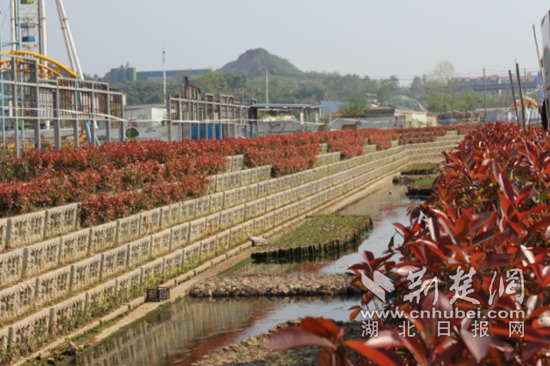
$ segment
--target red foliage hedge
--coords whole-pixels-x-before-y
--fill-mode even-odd
[[[206,190],[208,180],[207,176],[223,172],[227,163],[226,156],[243,154],[246,167],[272,165],[272,175],[276,177],[303,171],[315,166],[320,143],[326,143],[330,152],[340,151],[345,160],[362,154],[366,142],[376,143],[380,149],[391,147],[391,140],[403,135],[417,136],[422,135],[437,136],[445,133],[445,129],[439,128],[343,131],[268,136],[250,139],[194,140],[175,142],[148,141],[105,144],[99,147],[92,146],[73,149],[55,150],[28,150],[20,159],[10,155],[0,158],[0,217],[16,215],[75,202],[82,202],[82,224],[86,226],[100,223],[164,204],[202,195]],[[418,138],[403,141],[418,142]]]
[[[395,224],[404,237],[404,244],[390,248],[381,258],[375,258],[369,251],[364,254],[365,261],[352,267],[356,274],[355,283],[360,283],[362,272],[372,279],[376,270],[391,278],[396,288],[391,300],[383,305],[389,310],[403,310],[406,315],[414,311],[431,310],[436,289],[427,287],[432,280],[438,279],[439,302],[434,306],[440,310],[450,310],[455,298],[454,309],[480,311],[475,319],[459,318],[450,319],[450,335],[438,334],[436,324],[440,319],[410,319],[416,330],[413,337],[401,337],[398,327],[404,319],[384,319],[379,321],[380,331],[378,338],[372,338],[364,344],[403,364],[437,364],[453,365],[480,364],[493,365],[509,364],[542,365],[548,360],[550,340],[550,219],[549,193],[550,181],[550,134],[540,129],[523,129],[511,124],[490,124],[472,133],[453,152],[446,154],[441,172],[434,186],[435,193],[428,201],[409,209],[410,225]],[[475,274],[472,278],[470,298],[474,299],[478,304],[457,295],[457,289],[451,286],[456,282],[450,277],[461,271]],[[427,295],[419,301],[405,301],[404,296],[412,293],[409,272],[415,272],[426,269],[422,276]],[[524,300],[520,298],[519,274],[513,291],[499,293],[499,282],[509,285],[507,271],[519,270],[523,277]],[[488,338],[474,337],[474,322],[488,321]],[[510,321],[524,323],[524,336],[509,333]],[[491,319],[487,317],[489,310],[507,311],[508,316]],[[362,300],[363,307],[373,300],[373,294],[367,291]],[[513,314],[511,310],[521,310],[525,312]],[[352,315],[357,316],[358,307]]]

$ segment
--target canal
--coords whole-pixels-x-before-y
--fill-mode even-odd
[[[169,365],[189,365],[226,346],[265,332],[276,324],[305,316],[318,316],[344,321],[349,319],[349,308],[359,303],[359,297],[302,297],[198,299],[186,298],[177,300],[114,334],[109,338],[95,345],[79,355],[77,363],[84,366],[101,364],[106,366],[139,365],[164,366]],[[361,253],[366,250],[372,251],[377,257],[386,249],[393,235],[397,246],[402,240],[393,226],[394,222],[407,223],[407,209],[416,202],[405,196],[406,188],[402,186],[391,186],[377,191],[340,210],[341,214],[350,214],[372,215],[374,227],[365,237],[358,250],[336,257],[298,263],[282,263],[256,264],[249,260],[240,263],[230,270],[219,275],[264,273],[269,274],[312,273],[345,273],[349,265],[362,261]]]

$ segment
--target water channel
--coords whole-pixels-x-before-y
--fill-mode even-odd
[[[208,353],[212,353],[228,345],[265,332],[276,324],[308,315],[313,316],[321,316],[337,320],[348,320],[349,308],[358,303],[359,298],[347,297],[314,298],[310,297],[280,297],[276,298],[218,299],[180,299],[122,330],[83,353],[78,360],[79,365],[103,365],[107,366],[138,365],[164,366],[171,365],[190,365]],[[342,273],[346,271],[347,266],[361,261],[361,253],[366,249],[378,255],[385,251],[391,238],[396,232],[392,222],[407,223],[407,208],[415,202],[405,196],[406,187],[392,186],[375,192],[340,210],[340,214],[367,214],[373,217],[374,229],[367,234],[358,251],[342,255],[338,258],[325,258],[320,260],[289,264],[257,264],[245,260],[227,273],[269,273],[273,274],[296,273]],[[400,244],[400,236],[395,235],[395,243]]]

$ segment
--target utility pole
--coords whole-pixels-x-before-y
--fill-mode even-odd
[[[484,103],[485,119],[487,115],[487,90],[486,75],[486,71],[485,67],[483,67],[483,71],[484,89]]]
[[[516,120],[518,125],[520,124],[520,122],[518,110],[514,88],[514,82],[512,74],[510,70],[508,70],[511,87],[511,89],[515,111]]]
[[[165,54],[166,54],[165,50],[163,47],[162,54],[162,58],[163,70],[162,68],[163,74],[163,91],[164,105],[166,105],[167,101],[167,94],[166,75],[165,65],[166,59]]]
[[[525,108],[522,90],[521,81],[521,77],[520,72],[519,65],[516,61],[516,73],[519,90],[519,95],[521,104],[522,114],[523,127],[525,130],[526,126],[526,117]]]
[[[269,76],[267,68],[265,71],[265,103],[268,104],[269,104]]]
[[[527,95],[527,70],[524,66],[523,71],[523,94],[526,95]]]

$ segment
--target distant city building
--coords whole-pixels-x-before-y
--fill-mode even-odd
[[[119,83],[129,81],[133,81],[137,80],[136,68],[130,67],[128,63],[126,66],[122,65],[118,68],[111,69],[109,75],[109,83]]]
[[[136,68],[130,66],[127,64],[119,67],[111,69],[108,75],[108,79],[110,83],[123,83],[123,82],[140,80],[157,82],[162,83],[163,81],[163,71],[137,71]],[[166,70],[166,78],[168,82],[175,82],[180,83],[183,81],[183,77],[186,76],[192,79],[211,71],[210,69],[189,69],[185,70]]]
[[[184,76],[191,78],[197,77],[211,71],[210,69],[189,69],[185,70],[166,70],[166,77],[168,82],[177,82],[181,83]],[[137,72],[137,80],[142,80],[158,82],[163,82],[163,70],[160,71],[143,71]]]
[[[459,91],[464,91],[470,89],[474,91],[483,93],[486,87],[487,94],[498,97],[511,95],[511,84],[508,76],[491,75],[491,76],[482,77],[466,78],[457,78],[453,79]],[[527,77],[521,76],[521,82],[522,90],[531,93],[535,91],[537,87],[536,80],[536,76],[530,73],[525,76]],[[514,77],[514,87],[517,95],[518,91],[518,86],[517,81]]]

